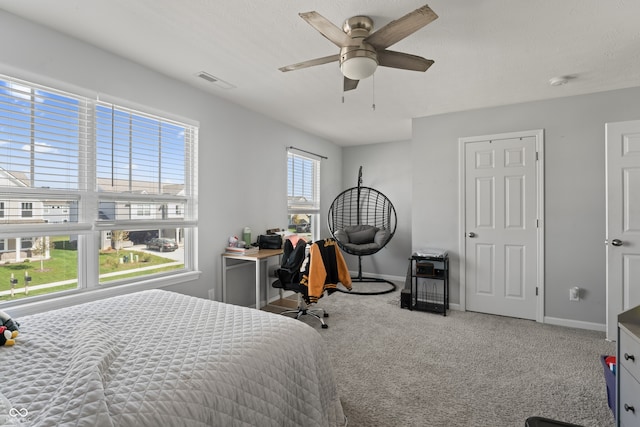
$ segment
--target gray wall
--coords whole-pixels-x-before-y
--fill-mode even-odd
[[[342,182],[341,148],[330,142],[277,122],[167,77],[154,71],[71,38],[0,11],[0,72],[51,86],[97,92],[200,122],[199,143],[199,269],[203,272],[199,280],[175,286],[171,289],[206,298],[210,289],[214,289],[217,299],[221,294],[221,253],[229,235],[239,235],[245,226],[251,227],[254,235],[267,229],[286,226],[286,147],[291,145],[327,156],[329,160],[322,160],[321,192],[336,195]],[[233,270],[228,277],[233,284],[229,289],[231,302],[250,306],[255,300],[253,269],[246,268]],[[331,200],[322,199],[322,210],[327,212]],[[328,234],[325,223],[321,235]]]
[[[61,84],[106,94],[200,122],[199,268],[203,273],[200,280],[172,287],[188,294],[205,297],[212,288],[220,296],[220,252],[229,235],[241,233],[243,226],[249,226],[256,233],[267,228],[284,226],[286,218],[286,167],[284,147],[292,145],[328,156],[322,163],[322,212],[327,212],[330,203],[339,192],[356,184],[358,166],[364,166],[364,185],[379,189],[394,202],[399,219],[397,234],[385,250],[364,260],[363,271],[375,274],[404,277],[407,257],[413,249],[426,246],[444,247],[450,251],[452,259],[452,302],[458,302],[458,138],[463,137],[536,129],[545,129],[546,201],[546,317],[605,324],[605,263],[603,242],[605,233],[604,126],[605,122],[640,119],[640,88],[449,114],[415,119],[413,140],[345,148],[264,117],[104,51],[0,11],[0,72],[56,86]],[[236,270],[230,295],[233,302],[248,305],[253,303],[253,272]],[[578,285],[586,290],[581,303],[568,302],[568,288]],[[259,172],[262,164],[281,165],[264,173]],[[321,236],[329,234],[323,217]],[[350,269],[358,268],[354,258],[349,257]]]
[[[458,138],[536,129],[545,129],[545,267],[545,317],[605,325],[606,321],[605,247],[605,122],[640,119],[640,88],[607,92],[420,118],[414,120],[412,153],[413,171],[412,235],[414,248],[427,245],[448,248],[451,255],[451,302],[459,302],[458,211]],[[571,286],[579,286],[585,290],[581,302],[569,302],[568,293]]]
[[[343,190],[349,188],[357,186],[357,180],[359,167],[363,166],[363,186],[371,187],[385,194],[391,201],[397,213],[398,223],[395,235],[382,251],[370,256],[362,257],[362,265],[363,275],[383,276],[388,279],[404,279],[407,270],[408,260],[411,253],[411,182],[413,174],[409,154],[411,150],[411,141],[406,141],[394,142],[343,148]],[[357,272],[358,268],[357,256],[345,255],[350,271]]]

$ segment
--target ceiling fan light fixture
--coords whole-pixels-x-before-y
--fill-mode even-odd
[[[359,47],[345,47],[341,49],[340,64],[340,68],[343,75],[349,79],[354,80],[361,80],[370,77],[375,71],[378,65],[377,55],[375,49],[363,42]]]
[[[367,57],[352,57],[343,61],[341,65],[341,71],[344,76],[352,80],[362,80],[373,75],[378,65],[377,61],[375,59]]]

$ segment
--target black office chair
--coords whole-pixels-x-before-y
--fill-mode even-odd
[[[308,296],[308,288],[300,283],[303,275],[302,268],[304,263],[308,258],[306,252],[307,243],[302,239],[299,240],[294,248],[290,240],[285,241],[281,267],[274,272],[279,279],[275,281],[271,284],[275,288],[292,291],[297,294],[298,306],[296,309],[283,311],[279,314],[288,315],[294,314],[296,319],[300,319],[303,315],[308,315],[319,320],[322,328],[329,328],[323,318],[330,316],[321,308],[310,308],[306,301]]]

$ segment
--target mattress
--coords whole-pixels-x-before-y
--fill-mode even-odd
[[[151,290],[97,301],[16,319],[20,322],[20,334],[14,347],[0,347],[3,372],[0,378],[0,425],[71,426],[345,426],[346,421],[339,398],[328,354],[319,333],[304,323],[279,315],[160,290]]]

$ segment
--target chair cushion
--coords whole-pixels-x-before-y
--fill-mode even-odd
[[[349,239],[348,235],[345,230],[340,229],[340,230],[335,231],[334,236],[337,241],[344,244],[349,243]]]
[[[379,251],[389,240],[391,236],[389,230],[383,228],[379,230],[377,227],[369,225],[357,225],[355,226],[348,226],[341,230],[337,230],[334,234],[335,239],[338,241],[342,249],[351,254],[360,255],[370,255]]]
[[[357,244],[358,245],[363,244],[374,243],[374,238],[378,230],[376,227],[369,225],[357,225],[355,226],[351,226],[345,227],[345,231],[347,234],[349,239],[349,243]]]
[[[342,245],[346,252],[357,255],[369,255],[377,252],[382,248],[378,244],[374,243],[359,244],[347,243]]]
[[[390,234],[389,230],[385,229],[378,229],[374,237],[374,243],[375,243],[380,247],[384,246],[390,238]]]

